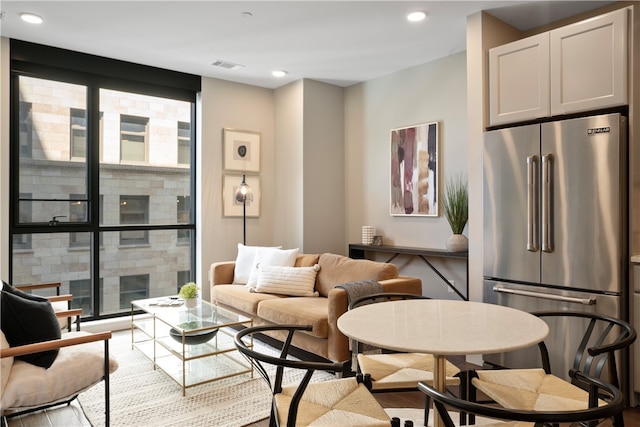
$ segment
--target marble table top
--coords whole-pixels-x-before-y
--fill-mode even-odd
[[[550,331],[547,324],[539,318],[524,311],[498,305],[476,302],[448,300],[425,299],[394,301],[360,306],[342,315],[338,320],[338,328],[346,335],[361,342],[398,351],[429,353],[439,355],[459,355],[495,353],[520,349],[535,345],[545,339]]]

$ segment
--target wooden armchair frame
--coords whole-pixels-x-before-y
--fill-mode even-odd
[[[34,290],[55,288],[56,292],[55,296],[44,297],[53,302],[67,301],[67,310],[61,311],[56,311],[56,316],[59,318],[67,318],[67,331],[71,333],[72,327],[72,319],[76,317],[76,331],[80,331],[80,321],[82,313],[82,309],[71,309],[71,302],[73,299],[73,295],[69,294],[60,294],[61,282],[52,282],[48,283],[45,283],[15,286],[15,288],[24,292],[30,292]]]

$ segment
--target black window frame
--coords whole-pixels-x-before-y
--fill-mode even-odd
[[[32,234],[43,233],[67,233],[88,231],[93,234],[91,273],[93,295],[101,295],[100,258],[99,259],[101,236],[106,232],[127,230],[127,226],[119,225],[102,226],[100,219],[100,210],[94,207],[99,204],[100,157],[101,153],[99,97],[99,89],[110,89],[191,102],[191,140],[195,142],[196,115],[195,106],[201,87],[201,76],[168,70],[12,39],[10,43],[11,72],[10,103],[10,165],[9,250],[9,278],[13,277],[13,241],[16,236],[26,236],[30,243]],[[49,224],[41,223],[20,224],[17,205],[21,199],[19,192],[19,169],[15,166],[20,157],[20,139],[21,125],[26,115],[21,113],[18,92],[18,80],[21,75],[87,86],[87,132],[88,140],[86,156],[90,159],[88,163],[88,222],[83,224],[59,223],[53,230]],[[189,224],[145,225],[145,231],[182,229],[191,231],[191,263],[192,281],[195,277],[196,259],[195,231],[197,227],[194,215],[197,191],[196,182],[195,149],[192,149],[190,166],[191,172],[191,218]],[[93,315],[85,320],[124,316],[128,313],[121,313],[100,315],[102,297],[95,297],[93,303]]]

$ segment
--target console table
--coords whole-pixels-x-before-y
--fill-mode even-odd
[[[373,252],[390,253],[394,254],[385,262],[390,262],[398,256],[403,255],[417,256],[451,289],[462,299],[468,301],[468,252],[452,252],[442,249],[421,248],[397,246],[379,245],[349,244],[349,257],[355,259],[366,259],[365,251]],[[449,281],[427,258],[451,258],[464,260],[466,265],[466,273],[465,288],[466,294],[464,294],[452,284]]]

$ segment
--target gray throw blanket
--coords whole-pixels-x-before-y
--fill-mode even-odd
[[[370,295],[383,292],[382,286],[379,282],[372,280],[366,280],[362,281],[358,281],[341,284],[335,286],[336,288],[340,288],[346,291],[349,304],[359,298]]]
[[[346,290],[349,306],[353,300],[354,301],[359,298],[370,295],[383,292],[382,286],[379,282],[372,280],[366,280],[362,281],[357,281],[336,285],[335,288],[340,288]],[[379,348],[360,343],[360,352],[379,352]],[[357,372],[357,353],[353,352],[352,355],[352,369]],[[349,339],[349,349],[353,351],[358,344],[353,339]]]

